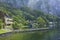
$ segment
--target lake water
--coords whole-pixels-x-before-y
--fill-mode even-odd
[[[44,36],[43,40],[60,40],[60,25],[56,25],[54,28],[54,30],[50,32],[50,35],[49,33]]]

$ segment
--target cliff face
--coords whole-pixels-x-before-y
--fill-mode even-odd
[[[34,1],[29,0],[28,5],[30,7],[37,9],[42,10],[48,13],[52,14],[52,13],[56,15],[60,16],[60,0],[35,0],[37,1],[33,0]]]
[[[45,12],[52,14],[52,13],[56,15],[60,16],[60,0],[0,0],[0,2],[3,2],[7,3],[12,6],[17,7],[26,6],[30,7],[34,9],[43,10]]]

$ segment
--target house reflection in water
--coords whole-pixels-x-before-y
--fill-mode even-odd
[[[10,29],[11,30],[12,29],[13,19],[7,14],[0,11],[0,18],[3,22],[2,29]]]
[[[51,28],[55,28],[57,23],[58,22],[49,22],[49,27]]]

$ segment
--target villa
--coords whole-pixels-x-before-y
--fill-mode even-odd
[[[0,18],[3,22],[3,24],[1,28],[4,29],[10,29],[11,30],[12,29],[13,19],[7,14],[0,11]]]

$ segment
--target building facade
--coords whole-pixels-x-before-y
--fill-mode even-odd
[[[2,20],[3,24],[1,28],[4,29],[12,29],[13,19],[7,14],[0,11],[0,19]]]

